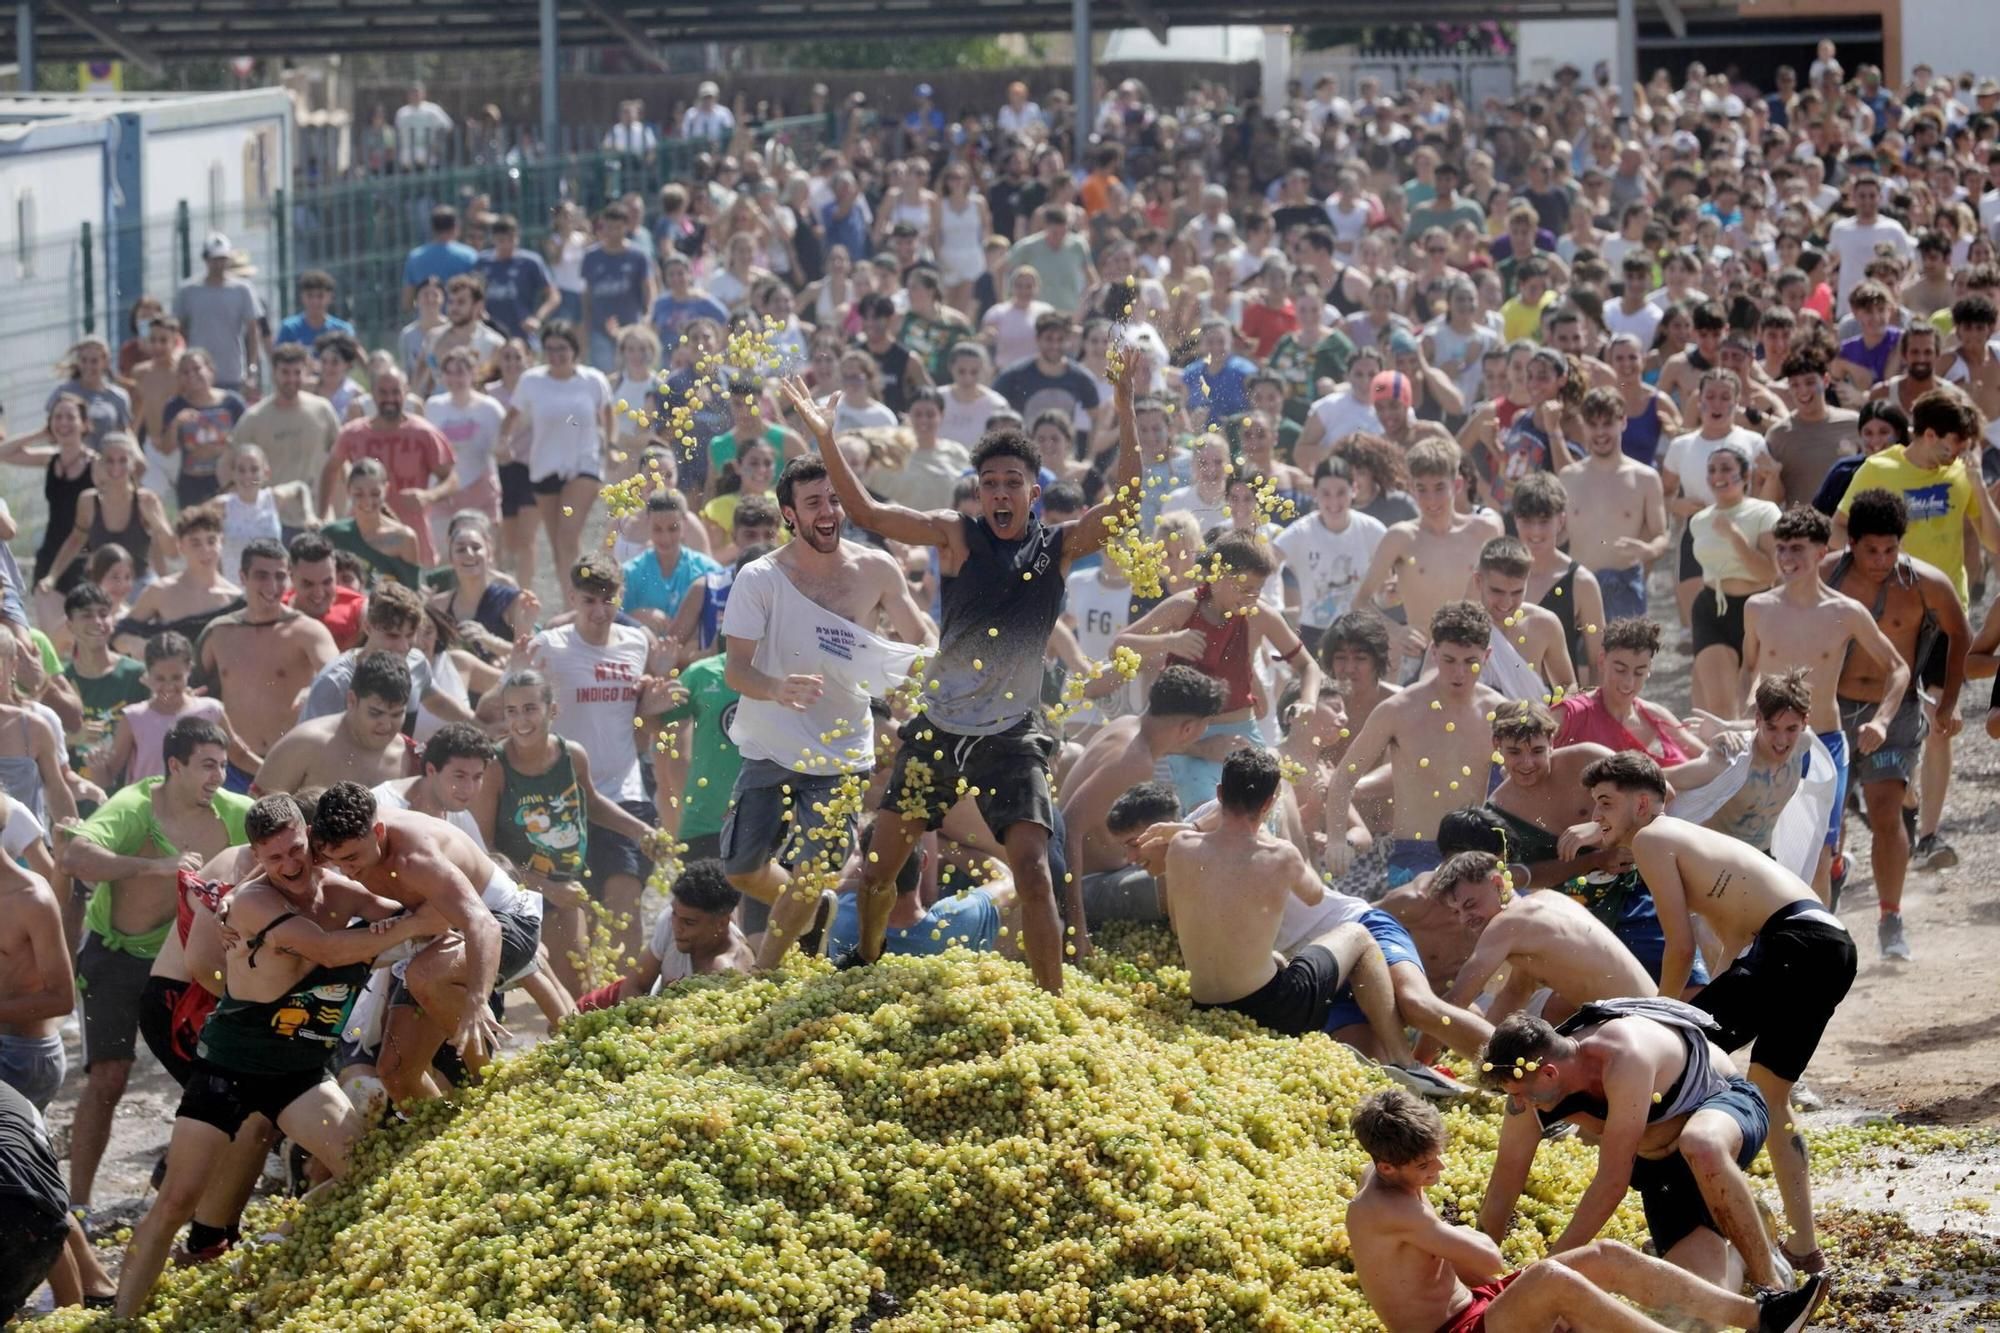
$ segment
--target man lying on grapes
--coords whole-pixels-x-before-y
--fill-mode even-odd
[[[1668,1333],[1641,1309],[1722,1327],[1754,1329],[1761,1333],[1799,1333],[1826,1297],[1829,1279],[1816,1276],[1795,1291],[1763,1293],[1753,1301],[1616,1242],[1592,1241],[1507,1274],[1497,1240],[1470,1227],[1449,1225],[1433,1210],[1424,1192],[1442,1178],[1446,1131],[1437,1109],[1401,1089],[1386,1089],[1363,1099],[1349,1125],[1372,1163],[1346,1212],[1346,1230],[1355,1272],[1374,1312],[1391,1333],[1544,1333],[1560,1326],[1606,1333]]]

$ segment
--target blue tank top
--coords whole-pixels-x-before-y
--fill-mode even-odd
[[[1065,528],[1050,527],[1031,517],[1023,537],[1009,542],[996,537],[984,518],[964,520],[969,554],[957,575],[943,579],[940,649],[925,674],[939,683],[939,689],[924,692],[925,711],[942,728],[964,736],[995,735],[1015,725],[1039,706],[1046,646],[1066,603],[1066,583],[1062,561]]]
[[[1621,440],[1622,451],[1629,457],[1647,466],[1657,466],[1657,456],[1662,430],[1658,406],[1658,394],[1649,396],[1646,408],[1639,416],[1628,417]]]

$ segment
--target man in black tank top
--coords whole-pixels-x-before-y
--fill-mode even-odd
[[[1727,1245],[1734,1245],[1752,1282],[1763,1290],[1789,1290],[1793,1279],[1766,1235],[1744,1172],[1769,1134],[1769,1112],[1760,1093],[1709,1039],[1715,1020],[1677,1001],[1649,998],[1588,1005],[1560,1029],[1527,1012],[1510,1015],[1498,1024],[1481,1061],[1481,1081],[1509,1098],[1498,1151],[1479,1219],[1480,1230],[1497,1240],[1504,1238],[1546,1127],[1568,1120],[1598,1137],[1598,1170],[1549,1253],[1561,1253],[1589,1243],[1611,1218],[1629,1186],[1640,1193],[1652,1242],[1661,1257],[1718,1285],[1728,1281]]]
[[[1115,382],[1120,435],[1117,476],[1103,501],[1072,522],[1049,528],[1033,515],[1040,461],[1032,444],[1016,430],[988,434],[973,453],[981,513],[970,520],[955,510],[923,512],[874,500],[835,444],[831,424],[835,401],[817,406],[802,381],[782,385],[787,400],[817,442],[839,501],[855,524],[907,545],[937,547],[944,582],[939,652],[924,669],[923,711],[902,728],[904,744],[871,834],[873,851],[863,888],[860,958],[879,958],[896,895],[895,878],[922,833],[937,826],[961,792],[972,796],[1004,848],[1022,905],[1026,951],[1039,986],[1059,992],[1064,958],[1088,951],[1080,884],[1067,875],[1064,894],[1073,934],[1066,950],[1050,862],[1051,836],[1057,828],[1049,766],[1057,745],[1040,712],[1041,661],[1064,604],[1067,573],[1073,559],[1103,549],[1118,518],[1136,522],[1140,476],[1131,376],[1139,354],[1130,352]]]

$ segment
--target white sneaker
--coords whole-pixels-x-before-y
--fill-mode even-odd
[[[1410,1091],[1426,1097],[1443,1099],[1470,1096],[1474,1089],[1425,1065],[1396,1066],[1384,1063],[1381,1067],[1381,1072]]]

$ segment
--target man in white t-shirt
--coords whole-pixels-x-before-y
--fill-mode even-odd
[[[1387,529],[1377,518],[1353,511],[1351,471],[1345,459],[1334,457],[1321,461],[1314,476],[1315,512],[1295,521],[1279,533],[1272,544],[1297,581],[1299,600],[1299,633],[1309,652],[1317,654],[1319,642],[1328,627],[1352,608],[1353,597]]]
[[[1092,662],[1109,662],[1113,655],[1113,641],[1133,620],[1133,594],[1130,581],[1113,561],[1101,560],[1093,566],[1072,569],[1065,579],[1067,592],[1064,619],[1076,637],[1079,650]],[[1073,715],[1078,733],[1139,710],[1141,695],[1136,681],[1119,681],[1114,673],[1107,673],[1085,693],[1092,706]]]
[[[639,920],[640,896],[653,865],[639,834],[659,826],[656,808],[646,797],[638,746],[643,734],[636,724],[640,718],[668,710],[666,676],[671,665],[646,629],[617,621],[624,573],[606,554],[592,553],[579,558],[569,572],[568,601],[573,623],[541,632],[528,641],[527,661],[547,677],[558,705],[553,731],[588,752],[594,789],[637,823],[615,828],[593,821],[589,827],[586,883],[591,896],[626,924],[614,934],[621,957],[636,951],[642,941]]]
[[[1357,432],[1381,433],[1383,428],[1372,404],[1372,381],[1384,367],[1381,353],[1369,347],[1356,351],[1349,364],[1347,384],[1310,404],[1306,423],[1294,447],[1294,461],[1301,468],[1317,469],[1317,464],[1349,436]]]
[[[870,704],[909,674],[912,659],[935,645],[935,629],[912,598],[904,570],[888,553],[840,538],[845,515],[820,458],[809,455],[788,463],[775,488],[780,514],[794,541],[736,571],[721,626],[726,645],[725,681],[741,695],[727,732],[744,759],[720,835],[721,863],[733,887],[773,906],[758,960],[760,967],[773,967],[808,926],[824,890],[836,883],[851,829],[828,827],[829,802],[850,775],[862,781],[874,763],[874,724]],[[903,644],[890,643],[874,632],[884,619]]]
[[[381,783],[372,789],[380,808],[412,810],[443,820],[467,833],[483,851],[487,844],[469,807],[480,788],[487,766],[498,755],[498,748],[480,727],[468,723],[450,722],[439,728],[425,743],[422,754],[423,774]]]
[[[1880,179],[1864,173],[1853,180],[1850,189],[1854,215],[1835,222],[1829,232],[1827,250],[1838,259],[1838,287],[1835,308],[1836,316],[1846,310],[1848,297],[1854,287],[1866,278],[1866,267],[1876,256],[1878,245],[1888,244],[1905,262],[1914,258],[1915,242],[1901,224],[1879,215],[1882,188]]]

